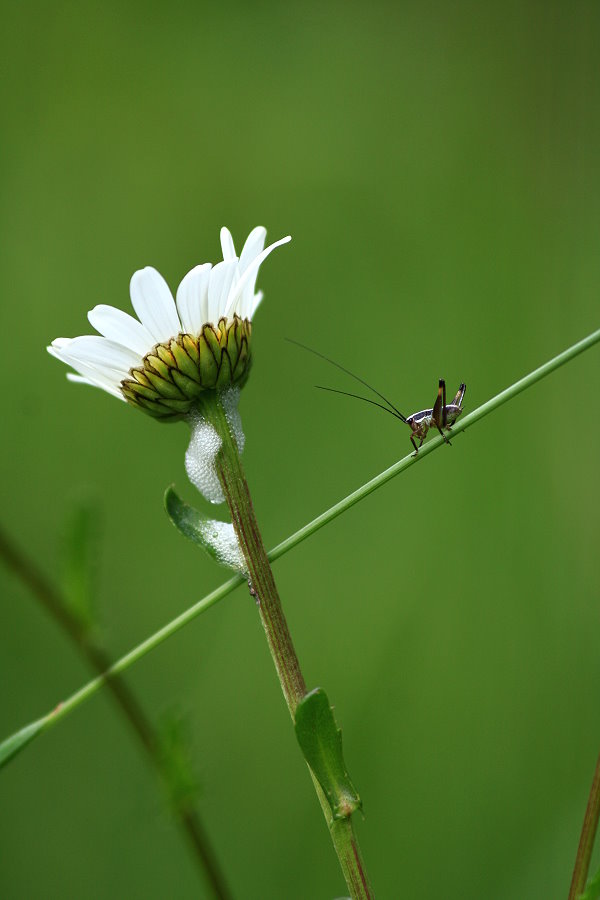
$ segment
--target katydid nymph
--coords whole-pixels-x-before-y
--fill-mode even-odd
[[[443,431],[449,431],[461,413],[463,401],[467,386],[462,382],[452,402],[447,405],[446,398],[446,387],[444,379],[439,379],[438,394],[433,407],[416,412],[406,417],[381,393],[356,374],[318,351],[290,338],[285,339],[314,354],[352,377],[366,387],[382,400],[386,405],[369,398],[356,394],[316,384],[317,388],[361,400],[376,406],[392,415],[410,427],[411,431],[410,439],[417,454],[425,439],[430,428],[436,427],[446,444],[450,445],[450,441]]]

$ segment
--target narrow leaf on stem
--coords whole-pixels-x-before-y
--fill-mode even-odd
[[[166,489],[164,496],[165,509],[170,520],[177,530],[184,536],[201,547],[216,560],[216,554],[213,547],[206,541],[205,529],[209,518],[182,500],[171,486]]]
[[[171,486],[166,491],[164,497],[165,508],[169,518],[172,523],[182,535],[198,545],[217,562],[235,570],[243,570],[244,562],[232,524],[209,518],[182,500]]]
[[[362,806],[360,799],[348,774],[343,757],[341,731],[336,724],[332,708],[323,689],[318,688],[305,695],[298,706],[295,715],[295,728],[297,739],[306,760],[318,781],[330,804],[334,820],[347,817]]]

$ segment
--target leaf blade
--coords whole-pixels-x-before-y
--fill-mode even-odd
[[[211,518],[182,501],[171,485],[165,492],[164,498],[165,510],[172,523],[182,535],[198,545],[214,559],[219,564],[240,572],[245,571],[245,564],[241,548],[236,534],[232,524]]]
[[[298,705],[295,716],[295,729],[298,742],[304,756],[325,794],[331,807],[334,820],[348,817],[356,810],[362,807],[360,798],[348,774],[343,756],[341,732],[338,728],[326,694],[322,688],[317,688],[305,695]]]

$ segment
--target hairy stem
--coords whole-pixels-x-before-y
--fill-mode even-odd
[[[78,619],[71,612],[54,586],[15,545],[4,531],[0,528],[0,557],[54,619],[77,647],[89,665],[103,677],[114,701],[140,742],[155,769],[171,794],[169,776],[164,764],[159,742],[152,726],[135,695],[123,679],[115,674],[107,678],[105,674],[110,669],[110,660],[103,649],[94,643]],[[230,895],[226,882],[198,813],[187,803],[173,802],[175,813],[201,871],[211,888],[213,895],[220,900],[229,900]]]
[[[217,432],[222,442],[216,461],[217,472],[246,565],[250,590],[255,600],[284,696],[293,722],[298,704],[306,694],[306,686],[284,613],[267,554],[262,539],[236,441],[219,395],[211,393],[201,405],[201,413]],[[351,820],[351,814],[334,822],[330,805],[312,772],[312,778],[352,900],[369,900],[373,896]]]

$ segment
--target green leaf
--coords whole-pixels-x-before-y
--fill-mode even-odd
[[[46,723],[46,719],[42,718],[26,726],[5,740],[0,745],[0,767],[4,766],[7,762],[15,756],[35,738],[44,727]]]
[[[330,803],[334,820],[348,817],[363,805],[348,775],[343,758],[341,732],[338,728],[326,694],[320,687],[308,693],[300,702],[295,713],[295,728],[297,738],[304,756]]]
[[[180,715],[171,712],[164,717],[158,728],[159,749],[162,762],[162,768],[168,788],[170,801],[175,811],[181,811],[192,807],[199,791],[199,785],[193,770],[192,760],[193,756],[191,745],[189,722]]]
[[[63,550],[63,564],[62,593],[66,604],[71,612],[87,630],[94,622],[94,604],[96,592],[98,553],[100,538],[100,527],[99,510],[96,503],[86,500],[77,504],[73,509],[68,519],[65,532]]]
[[[583,894],[580,894],[578,900],[597,900],[600,896],[600,869],[589,882],[588,880],[586,888]]]
[[[201,547],[218,563],[233,568],[239,568],[235,545],[227,546],[222,538],[221,529],[226,527],[226,523],[218,522],[203,514],[183,501],[177,494],[171,486],[166,491],[164,497],[165,509],[172,523],[181,534]]]
[[[164,499],[165,508],[168,516],[172,523],[182,535],[200,546],[214,556],[214,551],[207,544],[203,531],[209,518],[181,500],[171,485],[165,492]]]

